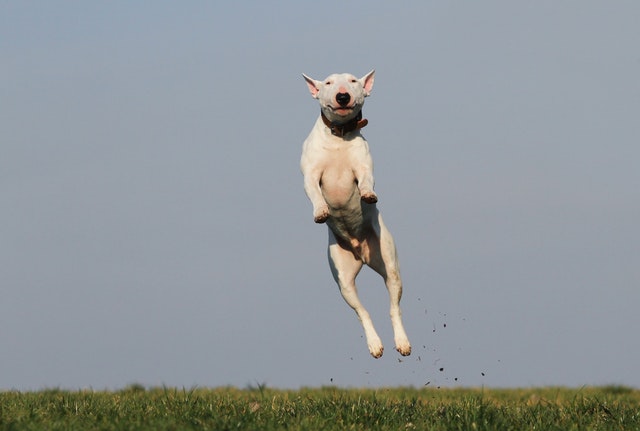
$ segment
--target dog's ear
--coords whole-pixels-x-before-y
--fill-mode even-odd
[[[318,95],[320,88],[321,83],[320,82],[309,77],[304,74],[303,75],[303,76],[307,84],[311,94],[313,98],[318,98]]]
[[[369,96],[371,92],[374,82],[375,69],[374,69],[360,79],[361,84],[362,84],[365,91],[365,96]]]

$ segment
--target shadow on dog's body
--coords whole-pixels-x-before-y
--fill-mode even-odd
[[[402,324],[399,304],[402,291],[402,285],[394,241],[386,227],[376,206],[378,198],[374,191],[373,166],[367,142],[359,131],[367,124],[367,120],[362,120],[361,108],[373,85],[374,71],[359,79],[349,74],[333,74],[321,82],[304,76],[312,96],[320,101],[321,114],[304,143],[301,161],[305,190],[313,206],[313,216],[316,223],[327,223],[329,230],[329,260],[332,273],[346,302],[353,308],[363,325],[370,353],[377,358],[383,355],[383,346],[369,315],[358,298],[355,279],[364,264],[368,265],[384,278],[390,297],[390,311],[396,349],[403,355],[410,355],[411,347]]]

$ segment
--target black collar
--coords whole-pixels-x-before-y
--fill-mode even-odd
[[[360,110],[354,118],[342,124],[338,124],[329,120],[321,110],[321,117],[324,124],[330,129],[331,133],[335,136],[342,137],[346,134],[355,130],[365,127],[368,123],[368,119],[362,119],[362,113]]]

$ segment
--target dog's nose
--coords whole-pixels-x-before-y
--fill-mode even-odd
[[[340,106],[344,106],[348,105],[349,101],[350,101],[350,97],[349,93],[338,93],[336,96],[336,100]]]

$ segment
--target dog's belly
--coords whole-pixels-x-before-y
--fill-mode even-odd
[[[330,161],[325,168],[321,178],[321,188],[323,196],[330,208],[337,210],[346,209],[354,209],[355,205],[359,206],[360,195],[355,176],[350,166],[341,166],[342,163]]]
[[[348,212],[353,210],[357,207],[359,207],[360,197],[359,191],[355,182],[353,181],[350,183],[335,184],[331,183],[323,183],[321,189],[322,187],[323,196],[329,207],[335,211]]]
[[[331,215],[327,222],[329,228],[333,233],[338,243],[344,248],[351,251],[356,259],[361,260],[365,263],[370,262],[370,253],[369,238],[373,230],[371,219],[374,212],[376,212],[375,204],[368,204],[363,202],[358,199],[357,207],[347,210],[343,209],[331,210]]]

